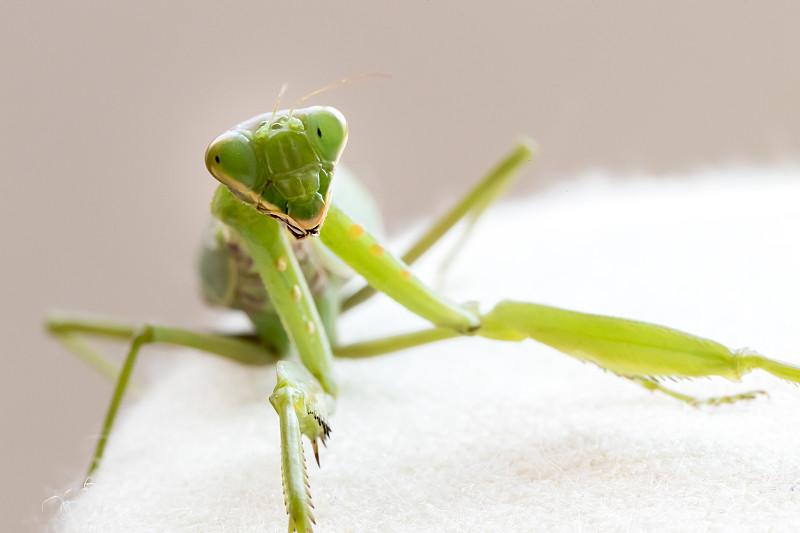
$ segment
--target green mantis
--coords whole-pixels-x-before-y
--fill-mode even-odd
[[[478,215],[505,187],[522,164],[534,156],[534,144],[524,140],[460,202],[438,222],[401,258],[393,256],[362,226],[331,201],[332,177],[347,138],[347,125],[340,112],[324,106],[259,115],[232,128],[210,144],[205,160],[210,171],[221,183],[212,201],[212,213],[222,224],[213,228],[199,265],[206,296],[212,303],[244,310],[252,321],[255,334],[246,337],[204,334],[155,325],[134,328],[120,324],[66,317],[50,319],[49,328],[87,360],[93,355],[75,341],[80,334],[95,334],[130,340],[131,347],[121,371],[89,474],[94,476],[141,346],[158,341],[205,350],[247,364],[270,364],[295,349],[302,363],[282,359],[277,365],[278,380],[270,400],[280,419],[282,478],[290,530],[311,531],[313,520],[301,435],[308,437],[319,462],[318,442],[326,443],[330,436],[338,390],[332,357],[366,357],[459,336],[480,336],[504,342],[532,338],[579,359],[593,363],[652,390],[658,390],[690,402],[699,401],[662,387],[657,377],[694,377],[716,375],[734,379],[757,367],[789,381],[800,382],[800,368],[766,358],[750,351],[732,351],[717,343],[668,328],[635,321],[580,313],[531,303],[504,301],[485,312],[475,304],[458,304],[432,290],[414,276],[409,266],[460,218]],[[339,308],[350,309],[366,299],[377,289],[434,325],[420,331],[343,346],[336,343],[335,319]],[[367,281],[368,287],[344,298],[339,295],[337,271],[342,271],[332,253]],[[755,392],[704,400],[711,403],[750,398]]]

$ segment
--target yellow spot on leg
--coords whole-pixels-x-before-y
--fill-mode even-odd
[[[348,229],[348,234],[352,239],[356,239],[360,237],[364,233],[364,229],[361,225],[357,224],[352,224]]]
[[[410,271],[404,269],[399,272],[400,277],[402,280],[407,281],[411,278],[411,274]]]
[[[309,334],[313,334],[315,331],[315,326],[313,322],[311,321],[307,321],[307,329]]]
[[[299,286],[298,285],[294,285],[292,289],[292,297],[295,302],[299,302],[301,298],[301,291]]]
[[[280,257],[276,260],[275,267],[276,269],[281,272],[285,271],[287,267],[287,262],[285,257]]]
[[[370,253],[375,256],[378,257],[382,256],[384,253],[384,248],[377,244],[373,244],[370,248]]]

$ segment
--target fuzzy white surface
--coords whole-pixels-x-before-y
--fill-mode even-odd
[[[673,388],[699,395],[725,394],[762,387],[770,396],[726,406],[695,408],[642,388],[530,341],[508,344],[467,337],[367,360],[335,362],[341,392],[329,447],[321,450],[322,469],[309,462],[318,531],[797,531],[800,512],[800,389],[756,371],[738,384],[716,379],[673,384]],[[800,363],[800,170],[708,172],[679,179],[609,182],[597,176],[559,186],[547,193],[508,203],[490,212],[449,274],[444,289],[457,300],[480,300],[484,308],[504,297],[657,322],[714,339],[732,347],[750,346],[771,357]],[[94,485],[66,504],[52,526],[60,532],[213,532],[286,531],[280,476],[278,419],[267,399],[275,383],[274,368],[252,369],[199,353],[182,351],[146,358],[159,367],[143,396],[123,412]],[[383,296],[342,318],[342,338],[348,341],[417,328],[423,324]],[[418,271],[433,283],[430,260]]]

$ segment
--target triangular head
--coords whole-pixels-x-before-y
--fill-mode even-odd
[[[229,188],[238,198],[258,211],[285,222],[293,235],[298,239],[318,234],[330,204],[333,172],[347,141],[348,129],[344,115],[333,107],[315,106],[303,109],[279,111],[256,116],[235,126],[215,139],[208,147],[205,159],[207,168],[214,177]]]

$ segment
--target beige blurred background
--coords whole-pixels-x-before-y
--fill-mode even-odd
[[[622,176],[641,170],[660,174],[733,163],[772,164],[795,160],[800,152],[800,6],[795,2],[506,2],[287,2],[90,2],[37,2],[6,1],[0,23],[2,146],[0,253],[2,400],[0,526],[1,531],[32,530],[58,503],[44,500],[76,485],[88,459],[112,387],[45,336],[40,323],[47,309],[59,308],[188,326],[210,322],[196,294],[192,262],[214,184],[202,165],[206,143],[233,123],[271,108],[282,83],[289,83],[287,103],[338,78],[370,72],[389,73],[392,79],[363,81],[320,95],[311,102],[335,105],[350,119],[351,139],[343,159],[373,190],[394,232],[445,203],[481,174],[523,132],[538,138],[543,148],[541,163],[527,172],[518,190],[569,186],[569,178],[588,168],[605,168]]]

